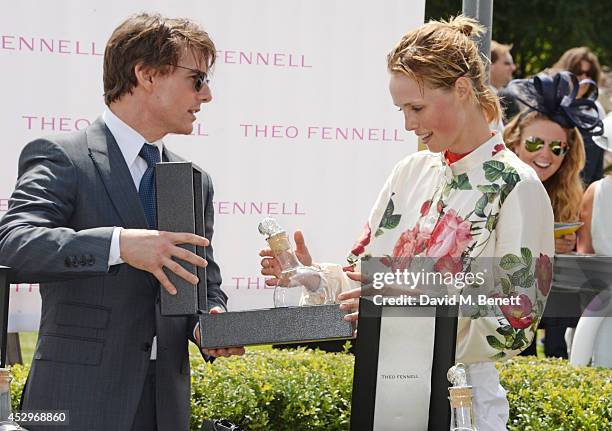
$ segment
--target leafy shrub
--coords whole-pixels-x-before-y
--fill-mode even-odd
[[[250,430],[347,430],[349,426],[353,368],[353,356],[346,354],[334,354],[301,350],[249,351],[243,358],[220,358],[211,367],[198,361],[192,364],[193,393],[192,410],[192,423],[199,424],[203,417],[214,418],[226,418],[237,423],[242,423]]]
[[[301,350],[249,350],[244,357],[220,358],[211,366],[196,358],[192,362],[192,430],[197,431],[204,418],[225,418],[244,425],[248,430],[327,430],[348,430],[350,418],[350,401],[352,388],[353,356],[346,354],[335,354]],[[519,357],[497,365],[503,386],[507,389],[510,406],[509,431],[539,431],[544,430],[573,431],[612,430],[612,370],[593,368],[573,368],[565,360]],[[28,366],[13,366],[12,370],[13,380],[11,388],[13,409],[17,409],[19,399],[28,371]]]
[[[566,360],[556,359],[538,359],[526,357],[518,357],[498,365],[502,385],[507,389],[510,408],[510,419],[508,429],[513,430],[529,431],[552,430],[564,431],[593,430],[612,430],[612,370],[597,368],[582,367],[574,368]]]

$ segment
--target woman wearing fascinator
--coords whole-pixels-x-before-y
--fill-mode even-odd
[[[542,73],[530,79],[514,80],[507,86],[507,91],[528,107],[507,125],[504,131],[504,140],[507,146],[518,155],[520,159],[534,169],[547,190],[552,206],[556,223],[573,223],[579,220],[580,206],[584,188],[580,175],[585,163],[585,153],[582,135],[602,135],[602,125],[595,102],[597,95],[596,86],[588,95],[578,98],[580,87],[576,76],[569,72],[564,71],[549,75]],[[547,356],[567,357],[567,349],[564,339],[566,325],[574,322],[561,322],[560,319],[544,318],[541,325],[546,328],[545,351]],[[576,245],[576,233],[572,232],[555,239],[555,252],[559,254],[572,252]],[[522,354],[536,354],[534,344]]]
[[[407,269],[414,258],[427,258],[437,272],[468,272],[476,259],[495,263],[494,274],[502,276],[490,284],[500,288],[499,296],[514,299],[514,305],[477,307],[460,312],[455,360],[466,365],[468,383],[473,387],[473,406],[477,429],[481,431],[505,431],[510,408],[494,362],[511,358],[527,347],[533,338],[550,290],[551,260],[554,251],[552,210],[545,190],[536,173],[504,145],[501,134],[492,132],[488,123],[498,120],[501,114],[498,99],[486,82],[485,68],[476,44],[470,37],[485,31],[475,20],[460,16],[448,21],[433,21],[405,34],[388,55],[389,88],[393,102],[399,109],[406,130],[419,136],[429,150],[408,155],[397,163],[379,193],[360,238],[353,247],[348,258],[349,266],[318,263],[329,285],[340,285],[338,300],[354,300],[362,295],[361,274],[365,264],[379,258],[380,263],[390,268]],[[276,277],[267,284],[275,284],[280,274],[280,266],[270,250],[262,250],[262,274]],[[297,254],[304,265],[313,263],[301,233],[295,234]],[[358,303],[344,302],[340,308],[352,312],[344,318],[356,322]],[[449,287],[464,294],[463,288]]]

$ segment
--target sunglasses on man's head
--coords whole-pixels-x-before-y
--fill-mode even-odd
[[[535,137],[531,136],[526,139],[524,143],[527,151],[532,152],[536,152],[541,150],[545,146],[545,141],[539,137]],[[550,141],[548,145],[552,153],[557,156],[562,156],[566,154],[569,150],[569,145],[565,142],[558,140]]]
[[[197,69],[190,68],[178,65],[172,65],[175,67],[191,71],[192,72],[197,75],[194,78],[194,88],[196,92],[200,92],[200,91],[204,85],[205,84],[209,85],[209,78],[208,78],[206,73]]]

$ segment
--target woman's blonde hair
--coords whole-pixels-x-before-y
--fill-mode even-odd
[[[549,178],[543,182],[551,201],[556,222],[572,222],[578,220],[581,201],[584,189],[580,174],[585,164],[585,153],[583,140],[577,128],[568,129],[564,128],[569,146],[569,151],[565,156],[558,170]],[[524,129],[530,124],[537,120],[546,120],[551,121],[548,117],[540,113],[534,111],[516,116],[512,121],[505,126],[503,136],[507,147],[516,152],[517,147],[522,144],[521,139]]]
[[[446,21],[431,21],[416,29],[405,34],[400,41],[388,55],[388,70],[403,73],[421,85],[426,84],[432,88],[441,88],[448,89],[452,88],[459,77],[467,77],[471,82],[475,99],[482,109],[489,122],[496,121],[500,118],[501,112],[498,98],[486,82],[486,70],[477,46],[470,36],[477,36],[485,32],[485,28],[472,19],[461,15]]]

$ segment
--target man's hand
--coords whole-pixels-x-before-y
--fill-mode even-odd
[[[203,349],[200,347],[202,352],[208,356],[219,357],[228,357],[234,355],[242,356],[245,352],[244,347],[235,347],[215,349]],[[214,307],[208,312],[211,314],[217,314],[225,312],[221,307]],[[195,332],[195,339],[198,346],[201,346],[200,327]]]
[[[205,247],[209,245],[208,239],[189,233],[177,233],[153,230],[135,229],[122,229],[120,236],[120,255],[123,261],[136,268],[149,272],[154,275],[167,292],[173,295],[177,292],[175,287],[167,277],[162,268],[165,267],[191,284],[197,284],[199,280],[196,276],[185,269],[171,257],[177,258],[197,266],[206,267],[208,262],[198,255],[178,246],[178,244],[191,244],[197,246]]]

